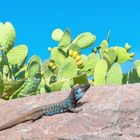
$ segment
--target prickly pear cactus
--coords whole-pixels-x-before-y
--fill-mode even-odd
[[[114,49],[111,48],[111,49],[106,50],[103,55],[103,60],[104,58],[107,62],[109,66],[114,63],[117,58],[117,55]]]
[[[95,67],[94,74],[94,83],[95,87],[97,85],[104,85],[105,83],[105,79],[107,72],[108,68],[107,64],[105,60],[102,60],[98,61],[98,62]]]
[[[0,98],[2,98],[3,91],[4,89],[4,85],[2,77],[2,75],[0,75]]]
[[[128,72],[127,79],[127,83],[139,83],[140,81],[138,75],[138,74],[135,68],[134,68]]]
[[[106,83],[107,85],[111,85],[120,84],[118,85],[122,84],[122,79],[123,77],[121,68],[119,64],[117,63],[113,64],[113,65],[109,70],[107,73],[106,78]]]
[[[20,97],[24,97],[28,96],[35,95],[38,88],[38,86],[41,80],[41,76],[42,78],[41,74],[38,73],[36,74],[32,77],[28,78],[28,80],[26,80],[24,84],[15,92],[14,93],[11,97],[10,95],[10,99],[19,98]]]
[[[70,79],[76,76],[77,76],[78,68],[76,63],[73,58],[69,57],[67,58],[66,58],[62,64],[59,69],[58,74],[57,76],[58,80],[62,81],[63,80]]]
[[[52,38],[54,41],[58,41],[59,42],[61,40],[64,33],[61,29],[55,29],[52,33]]]
[[[58,48],[62,49],[65,48],[71,44],[72,40],[71,35],[69,29],[67,29],[64,33],[59,43]]]
[[[31,57],[28,63],[27,69],[28,75],[28,77],[34,77],[34,75],[37,75],[35,74],[41,73],[41,67],[42,63],[40,58],[36,55],[35,55]]]
[[[52,49],[51,54],[51,60],[55,60],[54,61],[57,67],[60,67],[61,63],[66,59],[66,56],[56,47]]]
[[[140,79],[140,60],[136,60],[134,63],[134,67],[137,71],[139,77]]]
[[[104,54],[104,53],[108,51],[108,44],[107,40],[103,40],[100,45],[100,51],[102,58]]]
[[[86,32],[84,33],[83,33],[79,35],[73,40],[72,45],[78,45],[81,49],[86,48],[93,44],[96,40],[96,36],[90,33],[91,32]]]
[[[5,79],[4,81],[3,79],[4,88],[3,93],[1,97],[2,98],[8,100],[13,93],[20,88],[25,81],[23,80],[19,80]]]
[[[93,75],[94,70],[96,65],[100,59],[99,55],[94,53],[90,53],[92,54],[89,54],[87,58],[83,56],[82,55],[82,60],[84,65],[83,69],[79,70],[82,72],[87,72],[85,73],[89,76]]]
[[[73,78],[74,84],[87,84],[88,83],[88,79],[86,74],[81,74],[83,75],[79,75]]]
[[[7,52],[6,53],[13,47],[16,35],[15,30],[13,26],[10,22],[6,22],[6,23],[2,25],[2,22],[0,25],[0,45],[1,45],[3,50],[5,51],[3,52]]]
[[[18,46],[13,48],[6,54],[7,56],[8,61],[11,68],[12,68],[13,65],[13,67],[17,66],[18,71],[22,66],[23,68],[23,66],[25,63],[26,57],[27,59],[28,49],[26,45],[20,45]]]
[[[117,62],[121,64],[124,63],[129,60],[132,60],[134,56],[134,53],[128,53],[126,49],[125,48],[121,48],[121,47],[116,46],[112,48],[115,50],[115,51],[117,55]]]
[[[41,59],[37,56],[35,55],[31,57],[28,63],[27,69],[28,77],[22,86],[15,92],[10,96],[10,99],[21,97],[30,96],[36,94],[38,87],[41,81],[42,76],[41,73],[41,64],[42,66]]]

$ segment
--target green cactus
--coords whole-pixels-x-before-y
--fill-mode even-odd
[[[2,21],[1,23],[0,21],[0,31],[2,29],[3,25]]]
[[[89,57],[86,57],[82,56],[81,58],[84,64],[84,65],[83,69],[79,70],[82,72],[87,72],[85,73],[89,76],[93,75],[94,70],[96,65],[100,59],[99,55],[94,53],[92,53],[87,56]]]
[[[140,81],[138,75],[138,74],[135,68],[134,68],[128,72],[127,79],[127,83],[139,83]]]
[[[34,77],[34,75],[37,75],[35,74],[41,73],[41,67],[42,63],[40,58],[36,55],[35,55],[31,57],[28,63],[27,69],[28,75],[28,77]]]
[[[22,86],[15,92],[13,92],[15,93],[11,95],[10,98],[11,99],[22,97],[31,96],[31,95],[35,95],[38,88],[38,86],[40,83],[42,77],[40,73],[35,74],[32,78],[32,76],[26,80]]]
[[[134,67],[137,71],[139,77],[140,79],[140,60],[136,60],[134,63]]]
[[[3,79],[4,88],[3,93],[1,97],[2,98],[8,100],[11,95],[22,86],[22,84],[26,81],[22,80],[18,80],[6,79],[4,81]]]
[[[132,60],[133,56],[134,58],[134,53],[128,53],[126,49],[124,48],[120,48],[122,47],[114,46],[116,47],[112,47],[115,51],[117,55],[117,62],[121,64],[124,63],[129,60]]]
[[[127,42],[125,45],[125,48],[127,52],[131,49],[131,44],[130,46]]]
[[[1,45],[3,50],[5,50],[3,51],[7,53],[12,47],[13,47],[16,35],[15,30],[13,26],[10,22],[6,22],[3,26],[2,22],[0,25],[0,45]]]
[[[61,40],[64,33],[61,29],[55,29],[52,33],[52,38],[54,41],[58,41],[59,42]]]
[[[118,63],[114,63],[112,67],[111,67],[107,73],[106,78],[106,84],[109,85],[120,84],[118,85],[122,84],[122,79],[123,77],[121,68],[119,64]]]
[[[97,85],[104,85],[105,83],[105,79],[107,72],[108,68],[107,64],[105,60],[102,60],[98,61],[98,62],[95,67],[94,74],[94,83],[95,87]]]
[[[54,83],[53,83],[49,85],[49,89],[48,92],[52,92],[61,90],[63,86],[64,81],[59,81]]]
[[[122,84],[127,84],[128,81],[127,80],[128,74],[126,72],[124,75],[123,73]]]
[[[59,68],[58,74],[57,77],[59,82],[59,80],[62,81],[68,79],[70,79],[76,76],[77,76],[77,74],[78,68],[76,63],[74,59],[70,57],[69,57],[67,58],[66,58]]]
[[[79,35],[73,40],[72,45],[75,46],[76,45],[80,47],[81,49],[86,48],[93,44],[96,40],[96,36],[90,33],[91,32],[86,32],[84,33],[83,33]]]
[[[47,63],[49,62],[47,61],[43,64],[42,68],[42,72],[43,72],[46,83],[49,84],[51,78],[54,74],[54,72],[49,68]]]
[[[71,81],[69,80],[68,80],[64,81],[64,82],[61,89],[63,91],[70,89],[71,89]]]
[[[0,98],[2,98],[3,91],[4,89],[4,85],[2,77],[2,74],[0,74]]]
[[[57,67],[60,67],[61,63],[66,59],[66,56],[56,47],[52,49],[51,54],[51,61],[52,59],[55,63]]]
[[[35,55],[31,57],[28,63],[27,70],[28,77],[22,86],[11,95],[10,98],[11,99],[20,97],[29,96],[36,94],[38,87],[41,81],[42,76],[41,73],[41,63],[42,65],[40,58],[37,56]]]
[[[100,53],[103,58],[104,53],[108,51],[108,44],[107,40],[103,40],[100,45]]]
[[[109,49],[108,50],[104,52],[103,56],[103,60],[104,59],[107,61],[109,66],[114,63],[117,58],[117,57],[116,53],[114,49],[111,48]]]
[[[87,84],[88,83],[88,79],[86,74],[81,74],[83,75],[79,75],[73,78],[74,84]]]
[[[8,62],[11,68],[13,67],[11,66],[17,67],[17,71],[18,70],[22,67],[23,67],[23,66],[25,63],[26,57],[27,59],[28,49],[26,45],[20,45],[16,47],[11,49],[6,55],[7,56]]]
[[[70,32],[69,28],[68,30],[67,28],[63,35],[59,43],[58,48],[62,49],[65,48],[70,45],[72,40]]]

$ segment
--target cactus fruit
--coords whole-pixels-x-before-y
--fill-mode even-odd
[[[79,60],[81,60],[81,59],[80,55],[77,55],[75,59],[77,63]]]
[[[77,62],[77,64],[78,66],[83,65],[83,61],[81,60]]]
[[[69,56],[72,56],[74,51],[73,50],[69,50]]]
[[[78,54],[77,50],[76,52],[75,50],[72,55],[73,58],[76,58]]]

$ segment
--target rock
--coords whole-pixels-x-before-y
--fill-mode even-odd
[[[33,139],[38,140],[73,140],[140,140],[140,84],[130,84],[132,85],[111,86],[107,86],[91,87],[80,101],[84,104],[82,106],[83,110],[78,113],[67,113],[59,114],[52,116],[46,116],[34,122],[29,121],[27,122],[21,123],[11,128],[1,131],[0,132],[0,140],[29,140]],[[44,94],[7,101],[0,104],[0,110],[1,114],[0,121],[0,126],[21,113],[27,112],[31,109],[41,105],[57,102],[68,96],[67,92],[57,92],[59,93]]]

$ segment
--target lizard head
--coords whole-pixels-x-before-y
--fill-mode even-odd
[[[76,101],[80,100],[80,98],[82,98],[84,94],[88,89],[90,86],[90,84],[81,84],[77,86],[72,89],[71,93],[73,93],[73,96]]]

